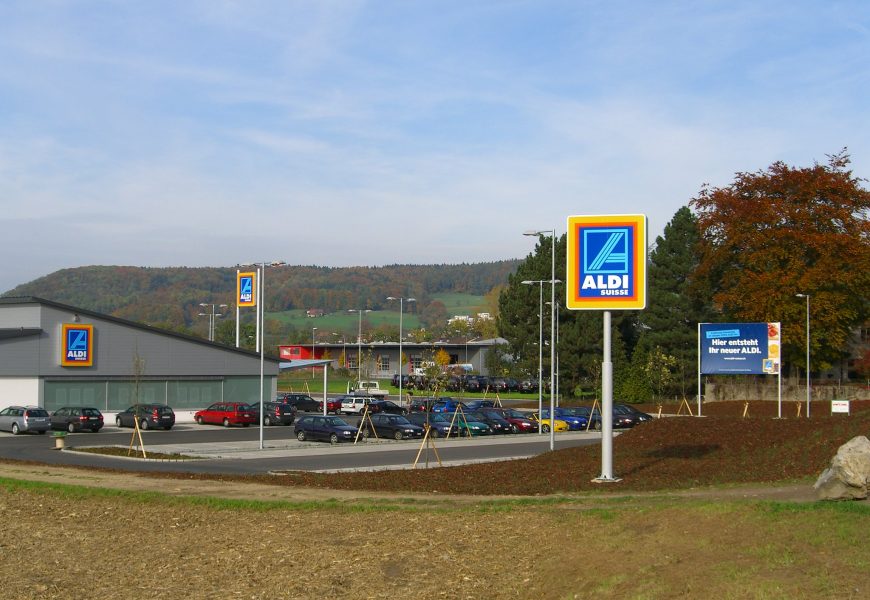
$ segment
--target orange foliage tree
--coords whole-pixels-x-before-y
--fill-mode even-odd
[[[861,186],[864,180],[851,175],[849,154],[844,150],[829,157],[828,164],[798,169],[777,161],[764,171],[737,174],[733,183],[723,188],[704,186],[692,203],[697,212],[702,239],[701,260],[695,275],[696,284],[714,290],[713,299],[725,318],[737,321],[782,322],[783,358],[790,364],[805,367],[806,299],[796,297],[797,293],[810,295],[811,362],[814,368],[825,368],[848,353],[853,331],[867,319],[870,282],[870,225],[868,221],[870,193]]]

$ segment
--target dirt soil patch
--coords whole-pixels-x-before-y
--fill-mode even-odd
[[[0,463],[0,518],[5,525],[0,547],[0,575],[16,585],[0,588],[0,598],[187,598],[546,598],[862,598],[870,595],[869,502],[814,503],[811,484],[845,440],[870,433],[870,410],[846,418],[776,419],[757,417],[666,418],[639,427],[615,439],[614,469],[624,482],[603,486],[589,482],[601,470],[598,447],[565,449],[525,460],[428,470],[330,474],[298,473],[248,478],[134,474],[119,471],[64,468],[10,462]]]

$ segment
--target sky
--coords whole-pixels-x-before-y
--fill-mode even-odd
[[[776,161],[807,168],[848,147],[855,176],[870,177],[870,3],[860,0],[774,1],[342,0],[21,0],[2,0],[0,14],[0,293],[60,269],[89,265],[222,266],[278,260],[301,265],[342,266],[479,262],[524,257],[535,248],[525,230],[565,230],[569,215],[647,214],[651,242],[704,185],[728,186],[736,173],[763,170]]]

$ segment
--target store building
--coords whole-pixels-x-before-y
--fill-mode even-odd
[[[35,297],[0,298],[0,408],[12,405],[38,405],[51,411],[63,406],[92,406],[106,412],[121,411],[135,402],[167,404],[177,411],[195,410],[219,401],[260,402],[261,361],[259,353],[234,348]],[[263,362],[263,387],[266,398],[274,398],[277,388],[278,360],[266,358]]]

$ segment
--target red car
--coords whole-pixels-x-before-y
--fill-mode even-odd
[[[341,411],[341,399],[327,399],[327,414],[331,413],[339,415]],[[322,413],[323,409],[323,404],[322,400],[318,402],[318,411]]]
[[[204,410],[196,412],[193,419],[199,424],[220,424],[226,427],[233,425],[241,425],[245,427],[249,426],[257,421],[257,413],[251,406],[246,403],[236,402],[221,402],[213,404]]]

